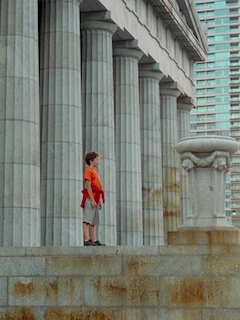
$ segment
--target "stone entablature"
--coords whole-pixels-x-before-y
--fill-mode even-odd
[[[193,64],[195,61],[204,60],[207,52],[206,41],[201,33],[196,37],[191,29],[186,23],[181,13],[174,9],[174,5],[168,0],[162,0],[152,1],[147,4],[143,1],[138,1],[136,5],[131,1],[122,0],[117,2],[104,0],[98,0],[104,6],[107,11],[95,11],[103,18],[113,22],[120,28],[113,36],[113,41],[126,40],[137,40],[137,47],[143,52],[144,56],[139,63],[151,63],[155,62],[159,64],[159,69],[165,76],[168,80],[172,80],[182,86],[181,93],[190,97],[194,97],[193,88]],[[89,16],[89,11],[91,7],[89,0],[84,0],[81,5],[82,18],[84,19],[85,12]],[[199,20],[192,24],[199,24]],[[199,28],[194,28],[197,33]],[[199,19],[196,15],[195,20]]]

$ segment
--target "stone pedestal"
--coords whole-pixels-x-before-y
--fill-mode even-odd
[[[229,222],[224,214],[225,187],[226,181],[226,175],[231,165],[231,160],[232,154],[236,152],[239,146],[235,139],[229,137],[209,136],[210,137],[190,137],[180,140],[175,147],[177,151],[181,154],[182,164],[183,168],[188,172],[188,177],[191,209],[189,214],[179,230],[196,229],[218,230],[219,229],[233,229],[233,226]]]

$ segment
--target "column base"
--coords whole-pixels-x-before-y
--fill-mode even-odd
[[[184,230],[172,232],[168,232],[168,245],[221,245],[225,244],[238,245],[240,244],[240,229],[232,227],[232,229],[221,228],[208,230],[205,227],[205,231],[204,229],[193,230],[195,229],[188,230]]]

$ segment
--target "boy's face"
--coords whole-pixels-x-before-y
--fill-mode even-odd
[[[90,160],[90,162],[91,166],[94,168],[98,167],[98,166],[100,162],[100,157],[99,156],[95,158],[96,159]]]

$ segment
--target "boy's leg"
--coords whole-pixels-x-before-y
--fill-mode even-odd
[[[83,229],[84,237],[84,241],[86,241],[90,239],[90,234],[89,230],[90,230],[89,226],[91,226],[87,223],[83,222]]]
[[[92,242],[95,242],[97,240],[96,235],[96,225],[89,225],[90,238]]]

